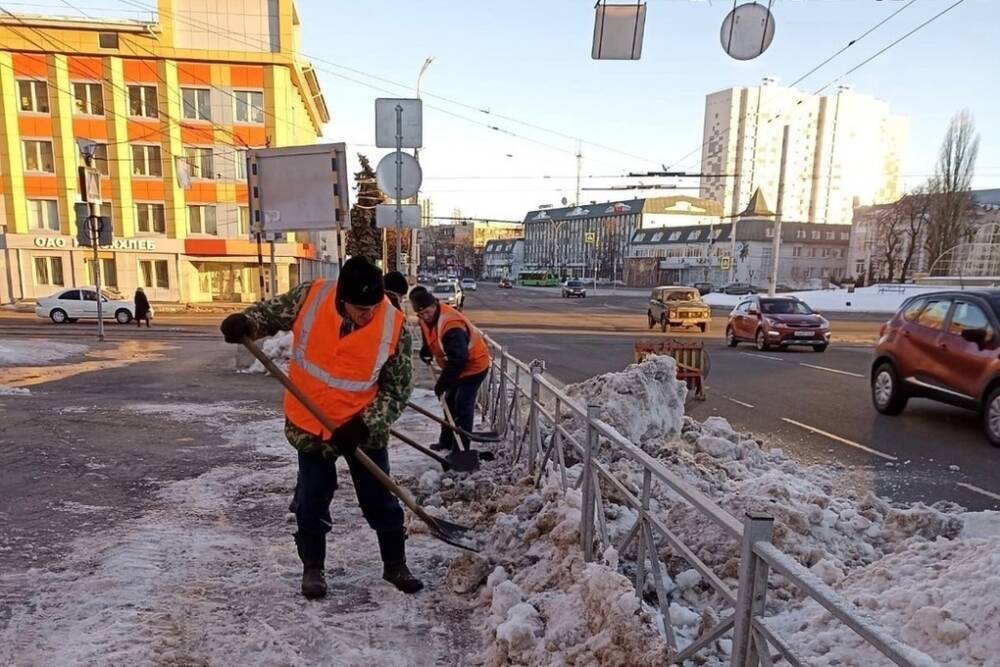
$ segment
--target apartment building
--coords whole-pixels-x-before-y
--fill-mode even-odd
[[[74,203],[79,201],[78,168],[82,163],[78,139],[93,143],[104,199],[100,214],[112,219],[114,245],[99,252],[103,283],[127,294],[142,285],[153,301],[250,301],[258,297],[257,247],[250,242],[246,178],[246,148],[313,144],[330,118],[314,72],[299,56],[299,16],[292,0],[159,0],[157,13],[148,20],[89,20],[22,15],[0,17],[0,231],[0,301],[38,298],[65,286],[93,284],[92,251],[77,246]],[[305,277],[329,273],[336,256],[336,235],[299,234],[276,246],[277,283],[279,291]]]
[[[891,115],[887,103],[856,92],[849,86],[841,86],[832,95],[818,96],[778,85],[774,78],[765,78],[761,86],[731,88],[706,96],[702,158],[701,197],[721,202],[725,215],[735,215],[743,210],[757,187],[785,219],[831,224],[851,224],[854,207],[896,201],[902,192],[901,165],[908,139],[909,119]]]

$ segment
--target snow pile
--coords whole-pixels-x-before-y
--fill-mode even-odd
[[[640,444],[652,438],[671,438],[680,433],[687,390],[686,385],[676,379],[676,362],[672,357],[661,355],[651,355],[639,364],[632,364],[622,371],[596,376],[585,381],[567,386],[565,392],[582,406],[592,405],[600,407],[599,418],[615,427],[632,441]]]
[[[27,396],[31,394],[30,390],[28,388],[12,387],[4,385],[0,385],[0,396]]]
[[[1,339],[0,344],[0,366],[9,366],[47,364],[66,358],[84,354],[88,349],[88,345],[78,344],[53,342],[49,340],[17,340]]]
[[[894,313],[907,298],[919,294],[942,290],[940,286],[893,285],[875,285],[858,288],[851,294],[844,288],[792,292],[782,295],[796,297],[807,303],[813,309],[822,312],[855,312]],[[731,295],[720,293],[712,293],[704,296],[704,301],[709,305],[723,307],[732,307],[744,300],[745,296]]]
[[[287,371],[292,351],[293,335],[291,331],[277,333],[273,336],[259,340],[258,344],[262,351],[278,365],[283,371]],[[265,374],[266,370],[259,360],[246,356],[247,362],[252,361],[248,366],[238,368],[238,372]],[[239,355],[240,359],[244,357],[241,345],[241,350]],[[238,361],[238,367],[242,365]]]
[[[849,573],[839,588],[840,592],[874,619],[893,630],[893,634],[909,645],[928,654],[943,666],[967,667],[995,665],[1000,652],[1000,535],[989,539],[910,541],[905,547],[873,564]],[[893,664],[869,647],[853,632],[811,601],[797,606],[769,620],[812,665],[825,666],[862,664],[873,667]]]

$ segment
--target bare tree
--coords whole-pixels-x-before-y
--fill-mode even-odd
[[[930,183],[932,197],[930,218],[927,225],[927,236],[926,245],[931,262],[964,240],[969,234],[969,216],[972,206],[970,191],[979,145],[979,137],[975,130],[974,120],[970,112],[966,108],[952,118],[941,146],[935,174]]]
[[[903,233],[906,239],[899,279],[901,283],[905,281],[913,266],[913,262],[917,252],[921,246],[923,238],[928,221],[931,199],[925,186],[920,186],[902,198],[893,205],[904,222]]]
[[[375,174],[366,156],[358,154],[362,170],[354,174],[358,192],[356,203],[352,206],[350,214],[351,227],[347,240],[347,253],[352,256],[364,256],[374,261],[381,258],[381,234],[375,226],[375,206],[385,201],[376,184]]]
[[[879,254],[878,268],[875,277],[880,280],[891,282],[895,280],[897,267],[901,262],[902,247],[905,239],[903,234],[904,220],[895,204],[880,207],[875,214],[875,232],[873,236],[874,246]]]

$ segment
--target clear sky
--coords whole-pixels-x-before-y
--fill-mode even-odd
[[[732,0],[650,0],[641,61],[594,61],[590,57],[594,12],[591,0],[298,0],[304,55],[314,61],[333,120],[326,129],[325,140],[349,142],[352,152],[364,152],[375,162],[389,151],[374,147],[374,98],[381,96],[409,96],[424,58],[435,57],[422,82],[425,110],[422,194],[432,199],[436,216],[449,216],[455,208],[467,215],[520,220],[529,208],[575,198],[576,137],[629,153],[631,157],[582,143],[583,187],[605,187],[623,180],[589,177],[660,168],[662,164],[698,170],[705,94],[728,87],[758,84],[763,76],[776,76],[783,85],[792,82],[911,0],[774,0],[776,35],[768,52],[751,62],[732,61],[721,49],[718,32]],[[971,109],[982,137],[975,186],[1000,188],[1000,88],[998,84],[1000,0],[965,0],[962,4],[841,81],[889,103],[892,112],[912,119],[904,171],[908,188],[929,176],[949,117],[964,107]],[[918,0],[801,83],[799,89],[814,92],[956,1]],[[85,11],[135,8],[121,0],[70,0]],[[643,196],[639,193],[585,192],[582,201]],[[0,3],[13,11],[43,11],[16,3]],[[57,13],[72,15],[65,2],[37,0],[63,9]],[[545,132],[497,115],[562,133]],[[696,180],[671,182],[696,186]]]

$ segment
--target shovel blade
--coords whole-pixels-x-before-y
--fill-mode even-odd
[[[480,551],[479,547],[470,541],[468,534],[471,529],[467,527],[439,518],[432,518],[427,524],[431,534],[438,539],[453,546],[476,553]]]
[[[480,453],[476,450],[453,450],[446,458],[456,472],[470,472],[479,469]]]

